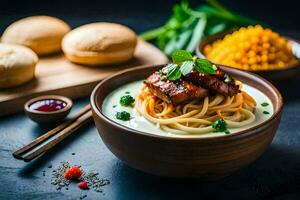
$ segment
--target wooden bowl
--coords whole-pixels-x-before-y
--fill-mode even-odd
[[[25,113],[26,113],[29,118],[33,121],[37,123],[51,123],[60,121],[64,119],[69,113],[71,109],[73,104],[71,99],[68,98],[63,96],[53,95],[43,95],[45,96],[40,96],[32,99],[26,102],[24,106]],[[35,110],[31,109],[30,106],[34,103],[41,100],[45,100],[46,99],[57,99],[65,102],[66,104],[66,106],[60,110],[48,112]]]
[[[105,98],[110,92],[123,85],[133,81],[144,79],[156,70],[161,69],[163,65],[158,66],[138,67],[122,71],[106,79],[96,86],[91,95],[91,104],[94,120],[99,133],[106,146],[120,159],[132,167],[148,173],[160,176],[183,178],[197,178],[203,180],[215,180],[226,176],[257,159],[265,150],[271,142],[274,136],[279,124],[283,105],[283,101],[280,93],[273,85],[264,79],[256,75],[229,67],[220,67],[228,72],[234,77],[256,88],[269,97],[273,104],[274,108],[274,113],[271,118],[255,127],[239,132],[227,135],[209,138],[179,138],[164,136],[160,136],[139,131],[121,125],[111,120],[103,114],[102,105]]]
[[[296,77],[300,75],[300,41],[289,37],[285,37],[291,45],[293,53],[298,60],[298,62],[297,63],[292,65],[288,65],[281,69],[265,70],[254,70],[256,71],[246,70],[255,73],[271,81],[279,81],[291,79]],[[222,39],[228,34],[232,33],[232,31],[227,31],[212,35],[205,38],[199,43],[198,48],[196,48],[196,53],[198,57],[202,58],[206,58],[203,52],[204,52],[204,47],[207,45],[212,43],[217,40]]]

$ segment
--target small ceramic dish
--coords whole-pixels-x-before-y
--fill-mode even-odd
[[[91,97],[91,104],[94,120],[99,133],[106,146],[120,159],[132,167],[148,173],[161,176],[181,178],[197,178],[203,180],[215,180],[226,176],[241,168],[257,159],[266,149],[271,142],[279,125],[283,104],[281,95],[273,85],[264,79],[256,75],[232,68],[221,66],[222,69],[226,71],[234,77],[251,86],[256,88],[265,94],[271,101],[273,105],[274,113],[269,119],[258,125],[242,131],[222,136],[201,138],[182,138],[157,135],[135,130],[124,126],[108,118],[103,112],[103,104],[106,97],[114,90],[128,83],[139,80],[143,80],[152,73],[163,67],[163,65],[158,66],[142,67],[133,68],[122,71],[106,79],[97,85],[93,91]]]
[[[68,98],[63,96],[53,95],[44,95],[46,96],[41,96],[34,98],[30,100],[25,103],[24,108],[25,112],[29,118],[33,121],[37,123],[48,123],[57,122],[65,118],[69,113],[71,109],[73,104],[71,99]]]
[[[255,73],[271,81],[278,81],[291,79],[295,77],[300,75],[300,41],[297,40],[289,37],[285,37],[289,42],[291,44],[293,53],[294,55],[298,60],[299,61],[295,64],[286,66],[282,69],[266,70],[261,70],[251,71],[249,72]],[[203,52],[205,46],[212,43],[217,40],[224,38],[226,34],[232,33],[230,32],[227,31],[212,35],[205,38],[199,43],[198,48],[196,48],[196,53],[198,57],[202,58],[206,58]]]

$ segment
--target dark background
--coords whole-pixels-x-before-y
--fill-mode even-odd
[[[285,106],[280,126],[272,143],[265,153],[258,160],[230,176],[220,181],[206,183],[178,181],[152,176],[130,168],[113,156],[100,139],[94,126],[90,126],[81,130],[78,134],[65,141],[53,150],[30,163],[26,163],[12,158],[12,152],[30,142],[48,129],[47,127],[41,127],[32,122],[23,114],[19,114],[0,119],[0,200],[21,199],[55,199],[59,200],[66,199],[77,199],[84,194],[88,195],[86,199],[184,199],[257,199],[300,199],[300,94],[299,89],[300,77],[287,82],[277,84],[285,100]],[[74,27],[91,22],[100,21],[108,21],[121,23],[129,26],[139,33],[146,30],[162,25],[171,13],[171,8],[175,1],[167,0],[136,1],[122,0],[90,1],[86,0],[76,1],[53,0],[41,1],[11,1],[0,1],[0,33],[12,22],[23,17],[34,15],[50,15],[60,17]],[[224,5],[240,14],[261,20],[283,33],[300,38],[299,7],[299,1],[287,0],[281,1],[239,0],[220,0]],[[92,191],[81,191],[73,185],[69,190],[57,191],[51,184],[51,170],[47,166],[52,165],[56,168],[61,160],[67,160],[73,164],[81,165],[86,169],[96,169],[103,177],[111,180],[111,185],[104,187],[104,194],[99,194]],[[89,102],[89,98],[86,98],[75,102],[72,113]],[[204,1],[191,1],[193,7]],[[71,154],[76,151],[76,155]]]
[[[171,9],[173,4],[181,1],[167,0],[97,0],[75,0],[71,1],[57,0],[30,0],[22,1],[12,0],[8,1],[1,1],[0,12],[0,18],[1,22],[0,27],[1,32],[12,22],[18,19],[26,16],[43,14],[56,16],[65,20],[74,27],[87,23],[97,21],[112,21],[125,24],[135,29],[138,33],[157,26],[162,25],[171,13]],[[271,26],[284,31],[288,30],[295,32],[300,30],[299,15],[300,2],[296,0],[278,0],[274,1],[268,0],[220,0],[221,3],[240,14],[248,16],[263,21]],[[193,7],[199,5],[205,1],[190,0]]]

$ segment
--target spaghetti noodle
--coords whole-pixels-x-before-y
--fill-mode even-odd
[[[228,128],[236,128],[245,126],[255,121],[255,116],[254,112],[256,105],[255,100],[249,95],[243,91],[231,97],[218,94],[212,96],[208,96],[202,99],[192,101],[185,104],[175,106],[160,99],[153,95],[148,89],[146,85],[143,85],[139,94],[137,97],[135,106],[137,111],[145,118],[158,126],[165,131],[177,134],[203,134],[215,131],[214,130],[211,125],[215,121],[219,119],[223,119],[227,122]]]

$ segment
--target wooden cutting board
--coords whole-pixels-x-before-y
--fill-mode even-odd
[[[0,116],[4,116],[23,111],[23,106],[26,101],[37,96],[49,94],[53,94],[66,96],[72,99],[89,96],[95,85],[106,77],[114,73],[126,68],[142,65],[162,64],[168,62],[168,58],[158,49],[149,43],[139,40],[134,57],[132,60],[124,64],[117,66],[111,66],[91,67],[79,65],[69,62],[62,54],[49,57],[41,57],[37,65],[36,74],[36,79],[22,86],[10,89],[0,90]]]

